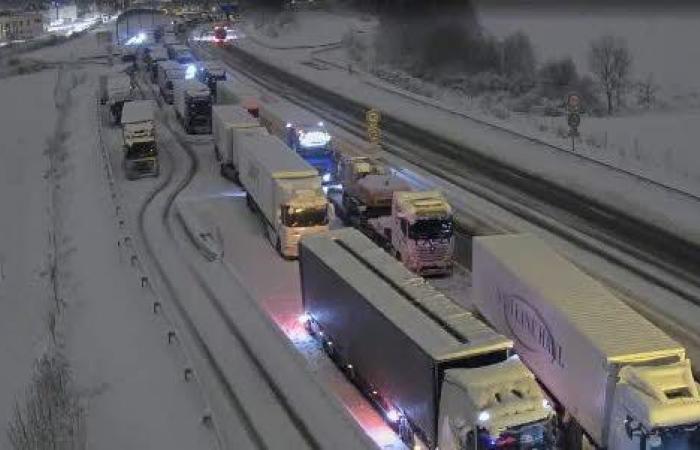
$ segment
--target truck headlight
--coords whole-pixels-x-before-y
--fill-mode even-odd
[[[323,183],[324,182],[330,182],[331,180],[331,174],[329,173],[327,173],[322,176]]]

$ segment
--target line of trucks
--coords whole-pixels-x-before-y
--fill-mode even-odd
[[[530,235],[498,235],[473,238],[472,296],[476,312],[460,307],[430,286],[420,275],[431,275],[451,268],[453,245],[451,208],[438,192],[413,192],[374,156],[335,148],[323,122],[307,114],[294,121],[288,105],[273,107],[254,93],[219,80],[211,127],[223,175],[243,185],[249,207],[262,219],[268,239],[281,255],[299,258],[305,325],[333,360],[410,446],[419,441],[432,449],[577,450],[584,448],[584,435],[596,448],[611,450],[700,450],[700,395],[684,348],[609,292],[603,285]],[[333,162],[324,173],[302,156],[305,137],[314,156],[328,154]],[[357,227],[329,231],[331,201],[346,223]],[[127,101],[122,117],[126,142],[136,143],[137,135],[125,126],[132,114]],[[343,187],[327,197],[323,189],[325,173]]]
[[[473,297],[479,316],[452,302],[388,255],[357,230],[348,228],[307,237],[300,242],[300,271],[304,316],[300,319],[342,371],[360,389],[409,446],[422,441],[428,448],[445,450],[498,449],[540,450],[545,449],[580,450],[583,446],[583,434],[595,448],[613,450],[688,450],[700,448],[700,396],[684,348],[609,292],[595,280],[531,235],[500,235],[475,238],[473,246]]]
[[[309,173],[315,173],[319,183],[314,189],[325,189],[336,213],[344,222],[355,226],[381,245],[412,270],[423,275],[445,275],[452,271],[454,245],[452,209],[442,195],[436,191],[412,192],[411,187],[383,165],[375,158],[353,154],[351,145],[335,145],[330,132],[320,118],[280,99],[269,99],[262,101],[260,95],[238,82],[230,80],[217,83],[217,102],[212,111],[212,131],[216,156],[221,162],[221,175],[242,185],[254,200],[256,194],[245,183],[241,155],[263,146],[268,134],[275,137],[279,149],[295,155],[295,170],[301,162]],[[280,247],[275,237],[273,245],[282,249],[282,256],[296,257],[296,250],[282,244],[293,240],[280,238]],[[283,236],[290,231],[271,233],[276,222],[271,214],[265,221],[271,227],[268,236]],[[256,129],[257,140],[240,138],[254,133],[250,129]],[[323,231],[319,229],[315,231],[303,230],[305,234]],[[331,183],[336,183],[335,189],[328,189]]]
[[[131,76],[124,73],[116,73],[112,75],[100,77],[100,102],[108,107],[112,123],[121,127],[123,143],[123,154],[122,165],[126,178],[131,180],[145,177],[158,176],[159,172],[158,153],[156,138],[154,114],[154,105],[152,101],[141,101],[135,99]]]
[[[433,246],[442,239],[451,251],[452,212],[438,193],[413,193],[372,155],[331,152],[337,163],[334,175],[343,187],[333,203],[357,229],[328,231],[325,225],[288,242],[298,242],[305,324],[335,362],[380,411],[408,445],[419,440],[433,449],[584,449],[584,437],[597,448],[611,450],[700,449],[700,396],[683,347],[614,296],[604,287],[531,235],[481,236],[473,241],[473,287],[477,316],[439,294],[420,277],[422,264],[400,264],[390,256],[405,244],[391,240],[395,232],[419,242],[423,232]],[[266,113],[268,103],[250,101],[251,93],[232,93],[220,87],[220,93],[239,105],[215,105],[215,140],[224,175],[240,181],[252,203],[266,197],[254,188],[261,178],[247,174],[253,166],[240,160],[256,155],[260,139],[270,143],[282,155],[299,155],[284,149],[291,146],[288,133],[298,122]],[[286,163],[269,172],[268,178],[281,180],[294,173],[311,177],[319,212],[324,209],[319,174],[297,159],[299,172],[283,172]],[[268,127],[258,127],[249,110],[254,109]],[[266,215],[284,217],[284,207]],[[289,195],[269,202],[283,204]],[[238,111],[225,117],[219,110]],[[292,247],[282,251],[294,255]]]

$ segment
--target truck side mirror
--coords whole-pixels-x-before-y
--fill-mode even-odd
[[[407,219],[403,218],[401,218],[400,221],[401,230],[404,235],[404,236],[408,234],[408,223]]]

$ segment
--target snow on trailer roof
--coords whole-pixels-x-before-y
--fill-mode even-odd
[[[358,231],[350,227],[304,238],[301,242],[302,246],[320,258],[397,327],[435,360],[445,361],[471,354],[477,355],[497,350],[504,350],[512,347],[512,341],[492,330],[470,313],[452,302],[433,288],[420,277],[414,275]]]
[[[391,255],[379,248],[362,233],[340,230],[336,239],[343,242],[361,256],[364,262],[376,272],[402,290],[405,297],[417,305],[450,332],[464,341],[474,343],[502,343],[510,347],[512,342],[507,338],[497,333],[482,321],[476,318],[467,310],[454,302],[438,291],[423,278],[408,270],[404,265],[397,262]]]
[[[225,71],[225,67],[224,66],[220,61],[214,60],[206,60],[208,61],[203,61],[200,63],[202,68],[207,70],[211,72],[216,71]]]
[[[244,124],[259,125],[259,121],[249,113],[246,109],[234,104],[224,104],[222,105],[213,105],[212,110],[212,115],[218,118],[222,123],[233,124]]]
[[[175,61],[171,60],[165,60],[157,62],[157,65],[165,70],[178,69],[184,70],[181,64]]]
[[[118,74],[116,75],[112,75],[107,78],[107,86],[108,90],[127,89],[131,89],[132,84],[131,83],[131,76],[124,74]]]
[[[150,100],[140,100],[138,101],[129,101],[124,103],[121,119],[121,125],[125,124],[148,121],[153,119],[155,107],[154,101]]]
[[[291,123],[316,126],[324,121],[320,117],[304,109],[284,100],[281,99],[274,102],[265,103],[260,106],[261,114],[265,114],[265,112],[274,116],[281,121]]]
[[[271,174],[273,178],[303,178],[307,177],[318,176],[318,171],[310,165],[276,136],[255,133],[253,134],[241,134],[240,139],[240,147],[246,149],[246,153],[250,154],[252,158],[259,162]]]
[[[475,238],[474,245],[486,248],[490,254],[496,256],[500,264],[514,276],[523,281],[539,295],[547,299],[566,317],[568,321],[611,361],[641,354],[676,352],[683,349],[681,345],[614,295],[600,283],[553,250],[544,242],[534,236],[526,234],[513,234],[479,237]]]
[[[168,59],[167,49],[165,47],[161,46],[157,46],[150,49],[150,56],[152,60],[156,61],[164,61]]]
[[[256,89],[248,85],[243,83],[239,80],[232,80],[221,80],[217,81],[217,90],[228,90],[240,96],[246,96],[257,97],[261,94]]]
[[[194,79],[183,79],[181,80],[175,80],[175,89],[184,90],[190,95],[210,95],[210,90],[208,86]]]

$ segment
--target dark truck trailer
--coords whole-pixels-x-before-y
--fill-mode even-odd
[[[407,444],[413,445],[416,437],[431,448],[487,449],[516,438],[519,446],[497,447],[507,449],[553,449],[550,431],[553,414],[533,376],[517,358],[508,358],[512,342],[436,291],[421,278],[411,273],[357,230],[346,228],[302,239],[300,246],[300,265],[302,296],[307,326],[335,362],[368,398]]]

